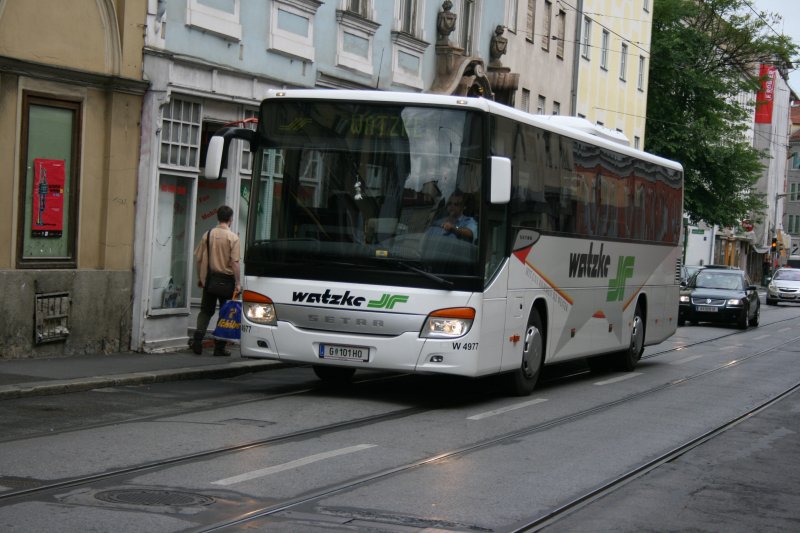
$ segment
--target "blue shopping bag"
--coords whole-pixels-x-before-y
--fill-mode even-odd
[[[232,299],[225,302],[220,309],[217,323],[212,336],[217,339],[230,341],[239,342],[240,338],[241,320],[241,311],[242,313],[241,301]]]

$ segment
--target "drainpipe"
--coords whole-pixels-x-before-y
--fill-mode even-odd
[[[576,0],[577,8],[576,9],[577,15],[574,44],[574,53],[571,100],[572,116],[577,116],[577,102],[578,76],[580,60],[582,22],[583,18],[583,0]]]

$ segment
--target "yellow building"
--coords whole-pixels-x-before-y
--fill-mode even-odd
[[[0,139],[0,312],[0,358],[65,355],[128,350],[130,342],[131,304],[133,277],[133,244],[142,97],[148,85],[142,78],[142,53],[147,0],[0,0]]]
[[[577,73],[575,113],[591,122],[622,133],[628,138],[631,146],[643,149],[647,106],[647,88],[652,24],[652,0],[583,0],[579,4],[579,36],[576,53],[578,66]]]

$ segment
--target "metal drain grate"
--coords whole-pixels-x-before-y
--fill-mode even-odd
[[[207,506],[216,502],[214,498],[198,494],[170,490],[148,489],[119,489],[99,492],[94,495],[96,499],[109,503],[115,503],[131,505],[146,506],[191,507],[198,506]]]

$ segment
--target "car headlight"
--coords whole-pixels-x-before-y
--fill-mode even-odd
[[[687,295],[680,295],[679,299],[680,303],[689,303],[690,301],[690,297]]]
[[[449,308],[435,311],[429,314],[420,333],[420,337],[427,338],[456,338],[467,334],[472,326],[475,316],[475,309],[471,308]]]
[[[726,305],[729,306],[742,306],[743,304],[743,300],[739,299],[728,299]]]
[[[274,305],[271,299],[261,294],[251,291],[245,290],[242,297],[243,311],[244,317],[251,322],[266,325],[276,325],[277,319]]]

